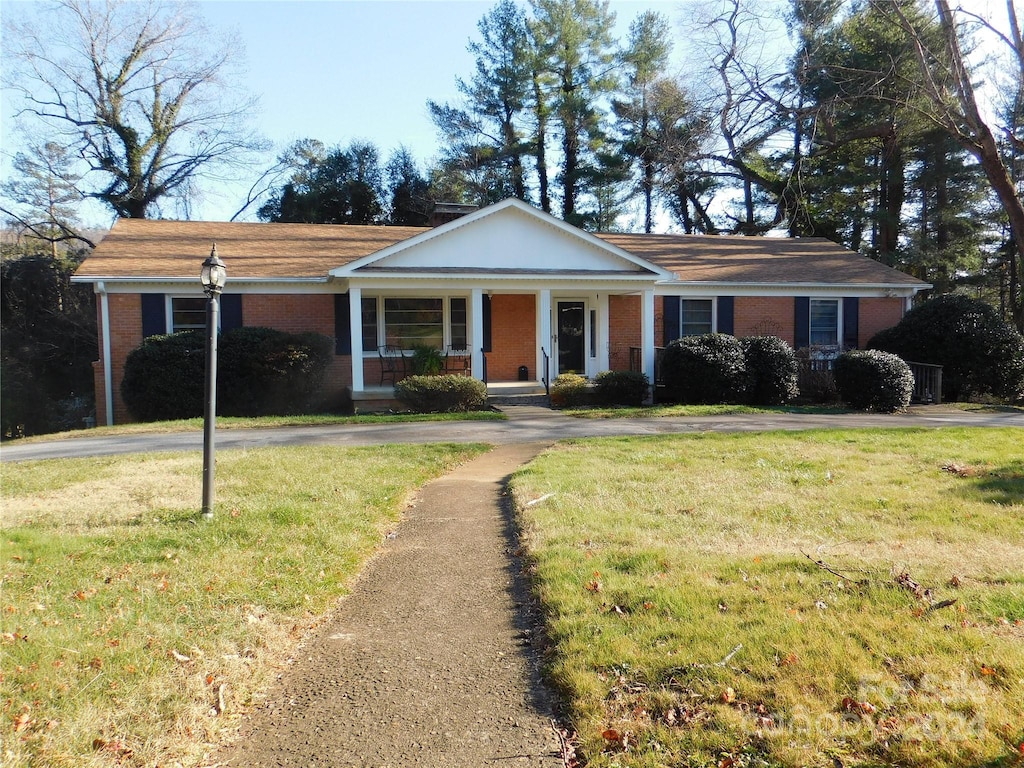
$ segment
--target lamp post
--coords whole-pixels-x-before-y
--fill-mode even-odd
[[[207,519],[213,518],[215,454],[214,442],[216,399],[217,345],[220,296],[226,281],[226,267],[217,254],[216,244],[214,243],[209,257],[203,262],[200,277],[204,292],[207,296],[205,397],[202,516]]]

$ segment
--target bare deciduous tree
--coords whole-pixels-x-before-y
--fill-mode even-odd
[[[145,218],[163,198],[187,195],[199,174],[213,174],[262,146],[251,130],[252,99],[238,94],[230,81],[231,66],[239,46],[232,40],[215,40],[194,13],[195,5],[182,3],[75,0],[58,0],[45,13],[45,24],[35,19],[4,28],[4,43],[11,66],[5,66],[4,85],[16,94],[20,126],[68,148],[86,164],[81,187],[83,195],[105,202],[121,217]]]
[[[903,28],[914,44],[922,76],[922,86],[930,104],[925,116],[952,136],[977,159],[1009,221],[1016,253],[1010,299],[1015,325],[1024,332],[1024,297],[1019,278],[1024,268],[1024,202],[1011,174],[993,130],[980,108],[970,68],[965,60],[962,25],[946,0],[935,0],[936,13],[943,32],[943,51],[934,51],[929,48],[924,36],[898,5],[884,0],[870,0],[883,13],[887,13]],[[1024,46],[1013,0],[1007,0],[1009,34],[996,36],[1008,46],[1019,70],[1024,72]],[[1009,128],[1005,128],[1014,147],[1022,139]]]

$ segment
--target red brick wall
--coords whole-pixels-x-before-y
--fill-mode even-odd
[[[902,318],[904,313],[905,299],[901,298],[865,298],[859,300],[858,346],[863,349],[873,335],[882,330],[896,325]]]
[[[124,423],[132,420],[120,394],[121,382],[123,378],[125,360],[130,352],[142,343],[142,327],[141,300],[139,294],[108,294],[108,301],[110,328],[111,368],[113,384],[114,423]],[[103,388],[98,388],[96,395],[98,405],[104,398]],[[102,341],[100,347],[101,363],[100,374],[102,378]],[[104,421],[100,421],[98,411],[98,423],[105,423],[105,412],[103,415]]]
[[[245,294],[242,298],[243,325],[269,327],[292,333],[315,332],[334,338],[334,295],[289,295]],[[111,353],[115,423],[126,423],[132,419],[120,395],[125,360],[130,352],[142,343],[142,324],[141,301],[139,294],[108,294],[111,338]],[[325,381],[325,394],[329,397],[340,392],[342,388],[351,384],[351,357],[333,355],[327,371]],[[97,412],[97,424],[105,424],[106,419],[103,380],[103,364],[101,359],[95,368]],[[376,384],[379,379],[379,365],[375,358],[367,362],[366,384]]]
[[[531,294],[505,294],[492,296],[491,302],[492,332],[492,351],[486,354],[488,380],[494,382],[517,381],[519,365],[528,365],[530,379],[537,379],[536,362],[537,346],[536,335],[536,309],[535,296]]]
[[[794,297],[758,296],[737,296],[734,300],[734,335],[738,337],[769,335],[779,336],[792,346],[794,342]]]
[[[642,339],[642,297],[637,295],[611,295],[609,299],[609,366],[611,370],[629,370],[630,346],[640,347]],[[661,301],[660,297],[655,297],[656,316],[660,317]],[[656,346],[660,343],[656,335]]]

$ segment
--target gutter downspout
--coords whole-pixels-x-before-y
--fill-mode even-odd
[[[97,281],[95,289],[95,293],[100,297],[100,307],[102,331],[102,349],[105,409],[106,415],[106,426],[114,426],[113,416],[112,368],[111,357],[111,344],[109,320],[109,307],[107,290],[103,281]]]

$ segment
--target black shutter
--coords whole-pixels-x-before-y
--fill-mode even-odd
[[[482,346],[483,352],[487,353],[492,351],[492,311],[491,296],[487,294],[483,294],[482,299],[482,313],[483,341]]]
[[[725,334],[733,335],[734,331],[734,297],[730,296],[719,296],[717,306],[717,332]]]
[[[848,297],[843,299],[843,337],[842,342],[845,349],[854,349],[858,347],[859,335],[859,299],[855,297]]]
[[[242,307],[242,298],[241,294],[222,294],[220,301],[221,316],[220,321],[220,329],[222,334],[243,326]]]
[[[141,294],[141,306],[142,332],[143,338],[167,333],[166,318],[166,300],[164,294],[147,294]]]
[[[336,355],[352,355],[351,334],[350,293],[334,294],[334,313],[335,351]]]
[[[809,347],[810,343],[809,335],[810,331],[809,326],[809,297],[794,297],[794,348],[799,349]]]
[[[673,341],[680,337],[680,296],[665,296],[663,299],[663,346],[667,346]]]

